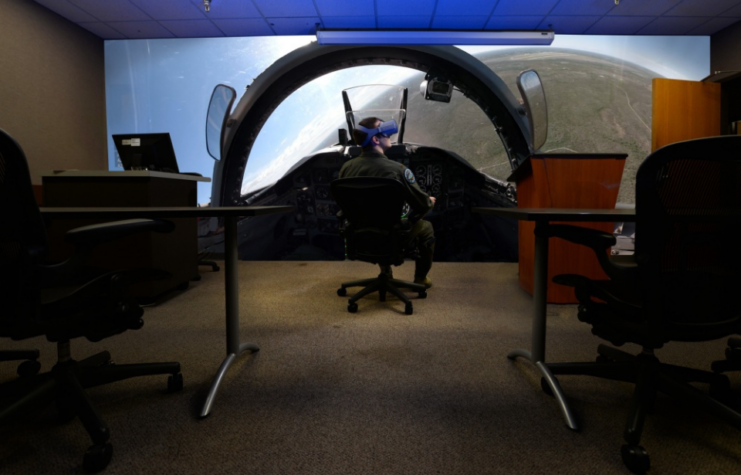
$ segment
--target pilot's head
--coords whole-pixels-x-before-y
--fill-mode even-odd
[[[380,119],[376,117],[369,117],[360,121],[357,128],[354,128],[352,132],[355,143],[360,144],[364,150],[375,150],[379,147],[381,152],[388,150],[392,145],[390,136],[398,132],[398,126],[394,120],[384,122]]]

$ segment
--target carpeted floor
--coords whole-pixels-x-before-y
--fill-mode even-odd
[[[539,376],[529,363],[505,358],[510,349],[529,346],[531,299],[517,284],[517,264],[467,263],[437,263],[431,274],[435,284],[426,300],[415,300],[415,314],[405,316],[402,303],[392,298],[383,304],[375,297],[361,300],[358,314],[346,312],[346,299],[335,295],[340,282],[375,275],[374,267],[361,262],[241,262],[239,267],[242,338],[260,345],[260,353],[242,356],[229,370],[209,418],[198,419],[204,395],[225,353],[223,275],[203,269],[203,279],[162,304],[145,309],[145,327],[94,344],[76,339],[72,352],[78,360],[104,348],[110,350],[116,362],[181,361],[186,388],[180,393],[166,394],[166,377],[137,378],[89,390],[111,430],[114,455],[106,474],[426,474],[627,474],[620,458],[624,420],[632,392],[628,384],[583,377],[561,377],[561,383],[583,428],[577,434],[566,429],[554,400],[540,391]],[[651,455],[652,474],[720,474],[741,472],[741,433],[712,417],[692,410],[661,395],[645,427],[643,444]],[[52,408],[20,424],[2,429],[0,449],[0,474],[79,473],[89,439],[77,420],[60,426]],[[549,306],[548,361],[593,361],[599,341],[577,317],[574,305]],[[702,368],[723,357],[724,341],[701,344],[672,344],[657,354],[662,361]],[[40,348],[44,371],[54,365],[55,347],[41,338],[22,342],[3,342],[3,348]],[[0,382],[14,378],[15,363],[1,363]],[[411,278],[412,263],[395,269],[396,277]],[[731,377],[735,392],[741,395],[741,378],[734,373]]]

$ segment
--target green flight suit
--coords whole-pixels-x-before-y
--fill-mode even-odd
[[[383,154],[373,151],[365,151],[361,155],[346,162],[341,168],[339,178],[363,176],[392,178],[397,180],[405,186],[406,192],[406,201],[418,216],[424,216],[433,208],[433,204],[429,197],[419,186],[414,176],[413,172],[400,163],[391,160]],[[431,222],[420,219],[414,223],[409,235],[411,240],[417,238],[420,257],[416,262],[415,271],[415,280],[423,281],[431,268],[434,251],[434,232]]]

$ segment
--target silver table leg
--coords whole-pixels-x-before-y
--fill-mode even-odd
[[[560,407],[567,426],[572,430],[580,430],[557,380],[552,374],[545,363],[545,346],[547,303],[548,266],[548,251],[549,239],[545,237],[539,237],[536,233],[535,240],[533,300],[532,338],[531,351],[516,349],[508,354],[508,358],[513,359],[521,356],[531,361],[541,373],[551,390]],[[541,224],[537,221],[536,228]]]
[[[233,216],[225,216],[225,263],[224,267],[225,277],[226,329],[226,339],[227,355],[222,362],[210,387],[200,416],[205,417],[209,415],[217,392],[227,371],[237,356],[246,351],[251,353],[259,351],[259,347],[252,343],[240,344],[239,323],[238,266],[237,217]]]

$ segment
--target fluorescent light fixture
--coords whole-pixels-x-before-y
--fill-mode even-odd
[[[554,31],[462,31],[442,30],[438,31],[422,30],[317,30],[316,35],[319,44],[328,45],[550,45],[554,39]]]

